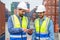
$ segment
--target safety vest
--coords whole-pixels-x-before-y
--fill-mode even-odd
[[[12,19],[14,27],[15,28],[25,28],[26,29],[28,24],[28,20],[27,17],[23,16],[22,21],[22,26],[17,16],[15,15],[13,15]]]
[[[16,28],[23,28],[27,29],[28,22],[28,18],[24,16],[22,18],[22,23],[21,25],[20,21],[16,15],[13,15],[12,17],[12,21],[15,29]],[[22,32],[22,36],[21,38],[21,35],[10,35],[10,37],[14,38],[18,38],[20,40],[22,39],[23,36],[23,39],[26,39],[26,33],[24,32]]]
[[[48,39],[48,29],[47,31],[49,22],[50,19],[47,17],[40,26],[40,18],[39,18],[35,20],[35,24],[36,34],[36,39],[41,39],[39,40],[43,39],[41,40],[46,39]]]

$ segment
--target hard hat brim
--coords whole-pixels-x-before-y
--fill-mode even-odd
[[[38,10],[35,12],[45,12],[47,10],[43,11],[38,11]]]
[[[27,10],[29,9],[20,8],[16,8],[19,9]]]

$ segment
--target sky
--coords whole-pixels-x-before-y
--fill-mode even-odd
[[[5,6],[10,12],[11,10],[11,3],[14,2],[21,2],[22,1],[31,3],[30,4],[30,10],[31,10],[36,6],[41,5],[43,2],[43,0],[1,0],[4,4],[5,2]]]

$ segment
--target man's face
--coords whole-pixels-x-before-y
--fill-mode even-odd
[[[41,17],[41,20],[44,16],[44,12],[39,12],[38,15],[40,19]]]
[[[21,9],[18,9],[18,13],[20,17],[21,15],[21,17],[25,14],[25,10]]]

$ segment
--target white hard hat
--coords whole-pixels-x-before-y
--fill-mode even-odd
[[[39,5],[37,8],[36,12],[42,12],[46,11],[45,6],[43,5]]]
[[[18,8],[25,9],[23,10],[28,10],[27,5],[25,2],[20,2],[17,7]]]

